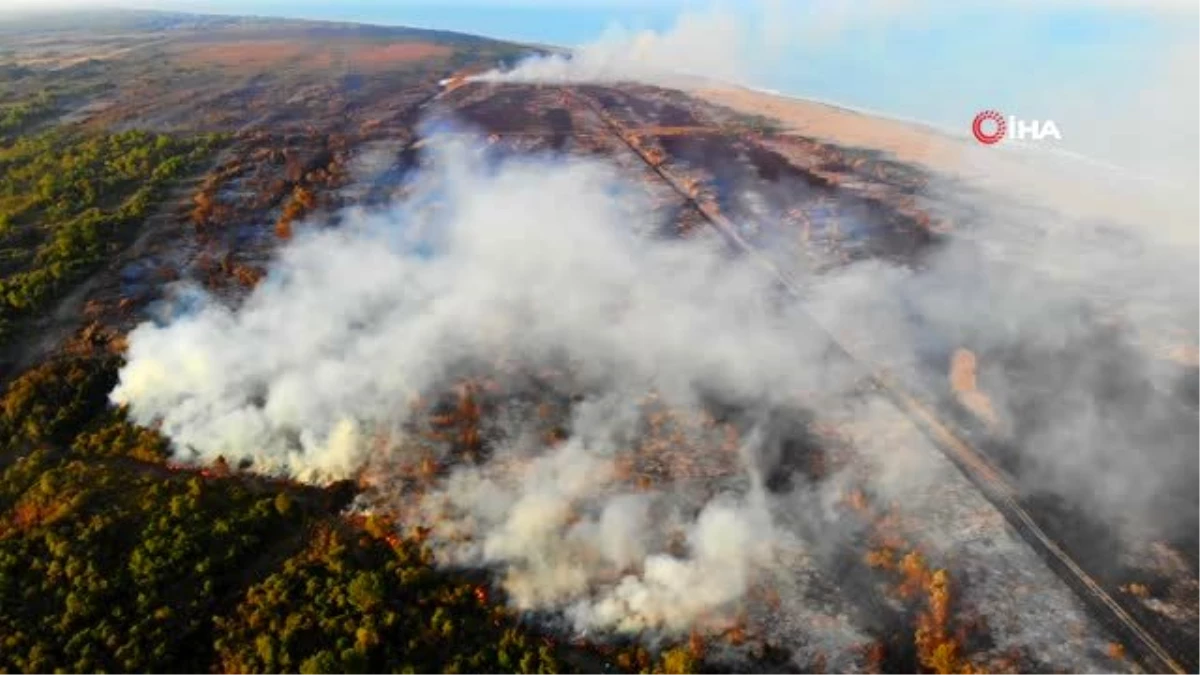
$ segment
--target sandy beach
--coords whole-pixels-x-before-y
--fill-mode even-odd
[[[963,139],[952,138],[928,127],[822,103],[743,88],[722,87],[698,89],[691,93],[704,99],[744,113],[758,114],[778,120],[788,131],[849,146],[872,148],[891,153],[897,160],[942,170],[952,169],[958,165],[965,150],[969,150]]]

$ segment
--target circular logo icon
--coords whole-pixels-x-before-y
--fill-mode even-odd
[[[976,115],[972,124],[972,132],[976,139],[981,143],[989,145],[997,143],[1005,137],[1007,125],[1002,115],[994,110],[985,110]],[[986,130],[985,126],[992,127],[991,131]]]

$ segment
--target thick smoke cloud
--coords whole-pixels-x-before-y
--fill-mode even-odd
[[[649,393],[681,410],[699,411],[701,398],[713,393],[770,407],[835,398],[855,374],[823,359],[826,344],[813,336],[789,307],[773,300],[771,278],[761,267],[731,258],[710,238],[668,243],[651,237],[659,227],[637,193],[604,164],[548,158],[495,160],[467,141],[434,139],[407,202],[383,213],[351,212],[337,230],[312,231],[285,247],[269,276],[236,310],[183,291],[187,306],[161,324],[144,324],[129,334],[128,362],[111,397],[143,424],[159,423],[183,461],[250,460],[256,470],[321,481],[361,476],[410,521],[431,526],[430,541],[444,563],[499,568],[513,604],[528,610],[558,609],[578,630],[682,633],[703,620],[712,631],[728,627],[751,588],[777,576],[802,588],[807,544],[784,529],[776,532],[762,473],[763,438],[752,431],[730,458],[733,474],[702,489],[634,490],[616,477],[615,456],[639,434],[641,400]],[[553,448],[523,430],[519,414],[500,434],[488,463],[459,466],[417,501],[386,485],[391,476],[377,463],[382,442],[384,465],[418,459],[404,427],[410,402],[460,374],[464,365],[504,362],[530,370],[568,365],[579,391],[591,392],[573,408],[570,440]],[[865,639],[851,629],[809,630],[810,638],[844,645]]]
[[[231,461],[251,452],[260,468],[311,477],[345,478],[360,464],[355,441],[370,424],[393,419],[408,400],[451,374],[456,364],[505,356],[531,364],[553,355],[579,366],[585,381],[603,382],[611,389],[645,391],[649,384],[682,403],[702,385],[745,398],[786,397],[790,391],[816,390],[820,374],[798,364],[811,363],[788,320],[762,299],[770,280],[758,267],[725,261],[711,240],[685,245],[653,244],[643,234],[655,226],[640,200],[604,165],[564,161],[508,162],[494,171],[468,146],[448,141],[442,145],[413,205],[383,214],[353,214],[340,229],[319,231],[284,249],[270,277],[235,311],[213,302],[164,326],[143,325],[130,334],[129,361],[112,399],[130,403],[138,420],[158,420],[181,449],[207,461],[223,455]]]

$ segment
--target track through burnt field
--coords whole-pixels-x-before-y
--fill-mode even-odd
[[[927,405],[907,391],[891,376],[871,366],[848,350],[838,338],[809,315],[812,325],[829,340],[833,354],[860,369],[876,389],[882,393],[918,427],[940,452],[959,468],[1057,575],[1081,598],[1100,622],[1120,638],[1152,671],[1191,672],[1196,666],[1194,645],[1181,644],[1179,637],[1161,635],[1161,627],[1144,623],[1114,596],[1114,591],[1095,579],[1071,555],[1069,549],[1048,535],[1024,506],[1020,494],[1010,484],[1003,472]],[[634,143],[628,141],[628,133],[599,103],[563,88],[563,95],[579,100],[596,114],[620,140],[693,208],[737,251],[757,260],[772,271],[781,286],[794,297],[802,298],[803,294],[797,283],[789,278],[742,237],[728,219],[697,201],[680,180]]]

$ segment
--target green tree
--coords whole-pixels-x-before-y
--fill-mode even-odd
[[[348,588],[350,599],[359,610],[366,612],[375,609],[382,601],[384,593],[384,585],[379,573],[372,571],[364,571],[358,573]]]
[[[318,675],[326,673],[335,673],[340,672],[340,663],[333,653],[327,650],[322,650],[304,660],[301,664],[299,670],[303,675]]]
[[[277,513],[282,516],[287,516],[292,511],[292,498],[285,492],[280,492],[274,499],[274,507]]]

